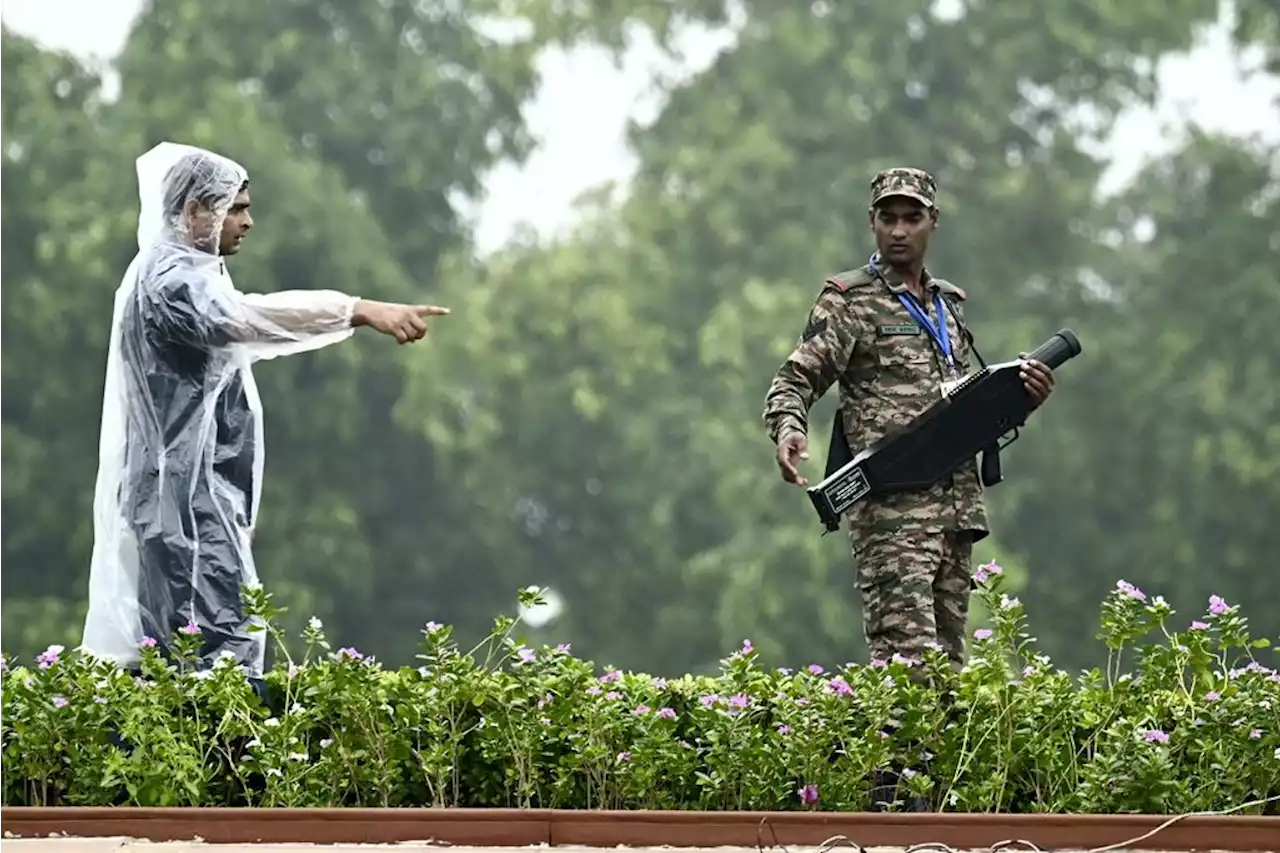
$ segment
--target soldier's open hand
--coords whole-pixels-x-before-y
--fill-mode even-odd
[[[799,471],[797,467],[798,462],[808,459],[807,440],[803,434],[792,432],[778,442],[776,458],[784,481],[797,485],[806,485],[808,481]]]
[[[1028,360],[1025,353],[1020,353],[1019,357],[1022,361],[1020,376],[1028,393],[1032,397],[1033,406],[1039,408],[1053,391],[1055,379],[1051,370],[1041,362],[1034,360]]]

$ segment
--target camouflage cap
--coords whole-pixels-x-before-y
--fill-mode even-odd
[[[886,197],[895,196],[903,196],[917,200],[929,208],[936,208],[936,181],[928,172],[914,168],[898,167],[884,170],[875,176],[871,183],[871,206],[873,207]]]

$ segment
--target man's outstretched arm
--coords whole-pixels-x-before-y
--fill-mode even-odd
[[[350,335],[355,328],[366,325],[405,343],[421,339],[427,333],[426,317],[449,314],[448,309],[427,305],[406,305],[362,299],[333,290],[289,290],[263,294],[242,292],[198,276],[171,274],[144,291],[144,305],[151,324],[169,339],[207,348],[235,344],[253,347],[263,358],[321,347]]]
[[[334,291],[291,290],[264,294],[239,294],[246,328],[260,330],[270,337],[281,331],[288,335],[321,334],[366,326],[396,338],[399,343],[406,343],[421,339],[429,329],[425,317],[448,315],[449,309],[431,305],[413,305],[361,299]]]

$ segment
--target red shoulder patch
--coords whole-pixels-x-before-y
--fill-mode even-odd
[[[833,276],[825,279],[825,283],[838,291],[843,293],[851,286],[837,276]]]

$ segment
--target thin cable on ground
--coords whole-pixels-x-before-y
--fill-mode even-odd
[[[1225,816],[1248,808],[1280,801],[1280,794],[1250,801],[1223,810],[1182,813],[1174,816],[1144,834],[1119,842],[1085,851],[1085,853],[1104,853],[1125,848],[1154,836],[1180,821],[1188,818]],[[816,848],[815,853],[827,853],[841,847],[851,848],[859,853],[866,853],[866,849],[846,836],[838,835],[826,840]],[[986,849],[992,853],[1002,853],[1020,845],[1036,853],[1043,853],[1042,848],[1024,838],[997,842]],[[766,817],[762,819],[757,831],[757,853],[765,853],[762,836],[767,826],[773,837],[772,847],[786,853],[791,853],[790,849],[779,842],[776,831]],[[961,853],[954,848],[941,842],[926,842],[906,847],[906,853]]]

